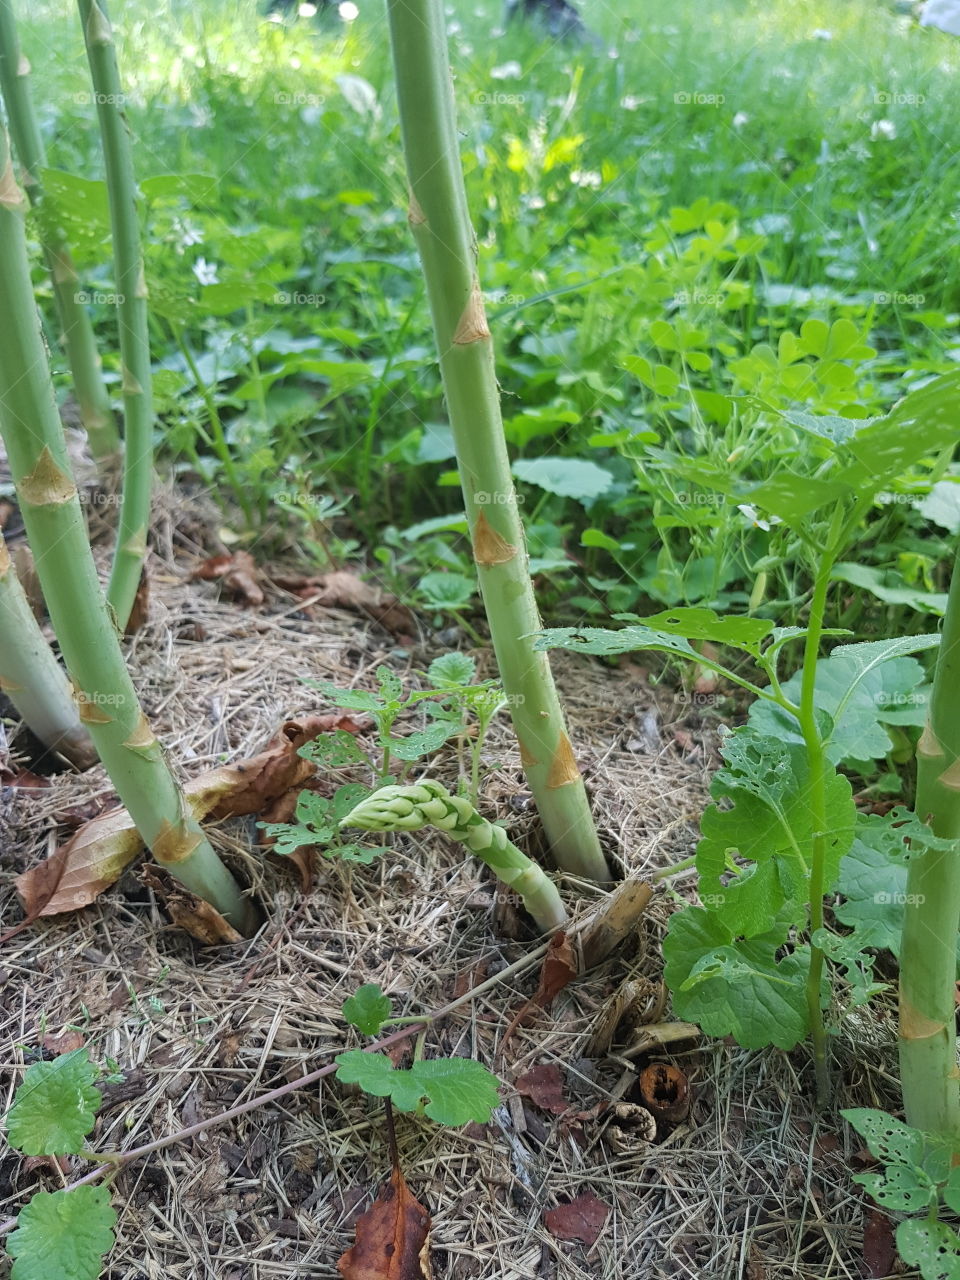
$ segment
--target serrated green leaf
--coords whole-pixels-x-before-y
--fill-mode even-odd
[[[906,654],[935,647],[940,642],[937,635],[923,635],[865,644],[838,646],[829,657],[818,661],[816,675],[816,707],[834,722],[825,746],[828,759],[835,764],[845,759],[860,760],[883,758],[890,749],[890,736],[884,727],[886,715],[925,704],[927,693],[920,689],[925,677],[921,664]],[[749,724],[761,734],[799,745],[803,740],[797,720],[779,707],[758,700],[751,705],[748,715]],[[802,677],[799,671],[783,685],[784,694],[794,703],[799,703]]]
[[[306,680],[305,683],[310,687],[318,690],[334,705],[342,709],[372,712],[383,710],[384,704],[382,700],[371,692],[359,689],[345,690],[338,688],[333,682]]]
[[[791,1049],[808,1034],[808,1016],[805,986],[809,965],[809,947],[799,947],[778,961],[777,954],[785,939],[786,928],[746,941],[739,941],[714,913],[690,906],[672,916],[663,948],[666,965],[664,978],[672,992],[674,1012],[679,1018],[697,1023],[708,1036],[733,1035],[744,1048],[759,1048],[771,1045]]]
[[[398,1109],[408,1111],[416,1109],[423,1098],[428,1098],[425,1113],[439,1123],[456,1126],[473,1120],[484,1124],[499,1101],[496,1078],[480,1064],[468,1059],[441,1059],[415,1063],[408,1069],[396,1069],[385,1054],[350,1051],[337,1056],[338,1077],[349,1083],[357,1083],[365,1092],[378,1097],[389,1097]]]
[[[7,1251],[15,1260],[10,1280],[86,1280],[97,1280],[103,1269],[103,1257],[113,1247],[116,1213],[110,1203],[110,1189],[100,1186],[80,1186],[71,1191],[37,1192],[20,1212],[16,1229],[8,1239]]]
[[[428,668],[427,675],[431,684],[440,688],[462,688],[469,685],[474,681],[476,673],[476,660],[471,656],[458,651],[451,651],[433,660]]]
[[[657,651],[670,653],[696,661],[702,659],[687,641],[681,637],[634,625],[616,630],[592,627],[547,629],[535,634],[534,649],[547,650],[557,647],[594,655],[611,655],[634,651]]]
[[[463,1058],[424,1060],[414,1064],[411,1070],[429,1101],[425,1108],[426,1114],[436,1122],[449,1126],[458,1126],[470,1122],[487,1123],[492,1112],[499,1104],[498,1079],[479,1062]]]
[[[897,1248],[901,1258],[910,1266],[917,1266],[924,1280],[960,1280],[960,1237],[950,1228],[941,1222],[922,1219],[907,1219],[898,1225],[896,1233]]]
[[[295,824],[281,823],[257,823],[258,826],[272,842],[269,851],[278,856],[289,856],[301,848],[309,847],[326,841],[312,828]]]
[[[811,944],[820,949],[832,963],[842,968],[849,988],[848,1004],[852,1007],[860,1007],[885,989],[887,984],[873,982],[873,954],[863,949],[870,943],[854,935],[842,935],[823,928],[814,931],[811,937]]]
[[[418,588],[429,607],[441,609],[462,609],[470,604],[477,592],[477,581],[457,573],[433,572],[425,575],[418,581]]]
[[[366,1035],[374,1036],[378,1033],[383,1023],[390,1017],[391,1003],[378,984],[365,984],[343,1002],[342,1011],[346,1021]]]
[[[368,760],[353,733],[343,729],[339,729],[321,735],[298,750],[298,755],[326,768],[343,768],[358,764],[367,764]]]
[[[381,699],[388,704],[401,702],[403,695],[403,687],[399,676],[389,667],[385,665],[378,665],[375,673],[379,687],[379,694]]]
[[[353,862],[364,865],[370,865],[379,857],[392,851],[386,846],[373,847],[356,844],[344,844],[331,847],[325,851],[328,856],[348,862]]]
[[[84,1047],[47,1062],[37,1062],[28,1069],[16,1092],[6,1123],[10,1145],[29,1155],[76,1153],[83,1148],[83,1139],[92,1129],[103,1097],[94,1084],[98,1072]]]
[[[737,615],[719,615],[714,610],[703,607],[679,607],[641,618],[630,615],[619,615],[630,622],[659,632],[682,637],[691,640],[702,640],[739,647],[752,651],[773,631],[773,623],[767,620]]]
[[[724,764],[716,773],[710,789],[713,799],[733,805],[708,807],[701,820],[701,837],[696,854],[701,898],[734,934],[750,937],[767,933],[786,907],[791,906],[790,918],[799,923],[806,903],[809,871],[812,861],[814,825],[809,803],[810,781],[809,766],[804,748],[759,735],[747,727],[729,735],[722,748]],[[825,884],[831,886],[853,838],[856,813],[849,781],[832,770],[826,777],[826,811]],[[752,865],[745,869],[730,862],[732,853]]]
[[[390,743],[391,754],[400,760],[409,761],[418,759],[424,755],[438,750],[460,727],[460,720],[440,720],[428,725],[425,729],[411,733],[402,738],[391,738]]]

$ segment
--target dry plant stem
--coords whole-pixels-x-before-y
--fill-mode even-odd
[[[947,849],[915,850],[909,862],[900,964],[900,1011],[899,1052],[906,1121],[916,1128],[960,1141],[960,1078],[957,1067],[956,1003],[957,936],[960,923],[960,551],[952,574],[927,723],[917,750],[917,788],[915,810],[918,817],[929,824],[935,836],[955,843]]]
[[[96,573],[77,490],[71,472],[33,295],[24,234],[25,199],[13,176],[6,134],[0,129],[0,314],[8,319],[0,349],[0,427],[44,596],[74,689],[81,721],[87,728],[117,792],[158,863],[199,896],[211,903],[241,932],[251,927],[251,906],[192,818],[155,736],[140,707]]]
[[[123,494],[114,560],[107,595],[121,630],[126,626],[140,581],[148,531],[152,483],[153,420],[152,379],[146,284],[140,236],[139,208],[127,121],[111,25],[102,0],[78,0],[102,139],[110,211],[122,375],[125,439]]]
[[[42,171],[46,166],[44,147],[32,103],[29,81],[30,67],[19,46],[12,0],[0,0],[0,83],[12,140],[22,171],[23,186],[37,213],[37,220],[47,266],[52,281],[57,310],[80,413],[93,456],[99,460],[110,459],[120,451],[119,436],[101,370],[101,365],[90,318],[78,295],[79,281],[68,244],[55,211],[43,205]]]
[[[92,767],[99,759],[90,737],[80,721],[69,683],[41,630],[17,576],[3,538],[0,532],[0,688],[28,726],[45,747],[58,753],[81,771]]]
[[[409,218],[418,246],[428,292],[445,394],[452,426],[476,565],[497,661],[520,746],[522,763],[557,865],[588,880],[606,884],[610,878],[567,732],[546,654],[534,651],[531,636],[541,628],[503,432],[492,345],[478,280],[476,244],[468,210],[459,151],[442,0],[388,0],[388,14],[410,194]]]

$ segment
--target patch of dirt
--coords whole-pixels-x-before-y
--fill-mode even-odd
[[[807,1051],[749,1053],[727,1044],[688,1040],[658,1053],[642,1048],[643,1018],[661,1017],[659,941],[673,901],[694,883],[687,876],[658,891],[637,933],[619,953],[561,992],[549,1011],[524,1019],[503,1045],[505,1030],[538,986],[537,961],[442,1020],[427,1036],[430,1049],[475,1056],[501,1075],[504,1101],[490,1125],[450,1131],[402,1114],[396,1121],[406,1181],[433,1217],[432,1258],[436,1280],[580,1280],[581,1276],[657,1280],[837,1280],[861,1276],[862,1202],[835,1119],[819,1120],[807,1099],[813,1076]],[[234,819],[211,828],[211,839],[236,872],[253,884],[267,914],[258,936],[235,946],[201,949],[165,919],[149,890],[130,872],[92,908],[33,926],[0,948],[0,1038],[6,1099],[44,1036],[79,1028],[96,1061],[115,1065],[91,1147],[126,1150],[167,1135],[321,1066],[357,1040],[339,1010],[360,983],[379,982],[401,1015],[425,1013],[526,956],[532,942],[503,937],[485,869],[434,833],[367,867],[320,862],[315,889],[304,899],[294,870],[258,849],[254,819]],[[390,1176],[381,1104],[327,1079],[123,1169],[113,1183],[120,1241],[104,1273],[111,1280],[278,1280],[336,1276],[336,1260],[353,1242],[353,1224]],[[266,602],[259,610],[239,607],[213,582],[188,581],[209,544],[168,516],[151,562],[150,619],[126,644],[147,713],[183,777],[258,752],[286,719],[331,709],[315,700],[303,676],[369,687],[380,662],[413,679],[435,654],[427,636],[408,648],[356,613],[316,608],[312,619],[265,575]],[[613,669],[563,653],[553,659],[607,851],[628,875],[642,878],[693,853],[722,704],[681,702],[638,667]],[[13,877],[45,855],[65,815],[95,812],[110,799],[110,784],[99,769],[83,777],[61,773],[50,788],[4,790],[0,814],[0,920],[5,930],[21,919]],[[896,1105],[893,1010],[880,1006],[837,1038],[838,1105]],[[636,1075],[650,1061],[674,1062],[690,1079],[693,1108],[680,1126],[653,1145],[602,1105],[637,1102]],[[535,848],[537,831],[506,721],[491,733],[484,759],[483,809],[506,820],[512,840]],[[543,1213],[580,1197],[609,1206],[594,1244],[558,1239],[544,1225]],[[609,1003],[628,981],[644,995],[646,1011],[592,1058],[588,1051]],[[542,1110],[511,1087],[517,1078],[543,1064],[558,1066],[569,1112]],[[8,1216],[45,1179],[8,1152],[0,1160],[0,1212]],[[595,890],[561,879],[570,907],[584,913],[597,903]],[[447,754],[430,773],[452,784],[457,762]],[[494,674],[489,653],[477,652],[482,676]]]

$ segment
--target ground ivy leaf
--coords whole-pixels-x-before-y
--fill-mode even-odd
[[[919,1269],[922,1276],[938,1280],[960,1280],[960,1237],[950,1228],[941,1222],[922,1219],[909,1219],[900,1223],[896,1232],[897,1249],[904,1262]]]
[[[345,1019],[364,1034],[370,1036],[376,1035],[391,1012],[391,1003],[378,984],[364,984],[342,1004],[342,1011]]]
[[[76,1153],[82,1149],[84,1137],[93,1129],[96,1113],[102,1101],[100,1092],[93,1083],[98,1074],[84,1047],[48,1062],[38,1062],[29,1067],[16,1093],[6,1121],[10,1145],[29,1155]]]
[[[732,802],[731,807],[710,806],[703,815],[696,856],[700,880],[700,897],[734,934],[750,937],[768,932],[785,906],[791,906],[794,924],[802,918],[813,845],[814,826],[809,804],[810,774],[804,749],[755,733],[748,726],[727,737],[722,749],[724,764],[712,780],[711,793],[715,801]],[[826,817],[825,884],[833,885],[842,859],[853,839],[856,812],[849,782],[833,770],[826,778]],[[752,865],[742,868],[731,866],[731,853]]]
[[[809,947],[800,947],[778,961],[776,956],[785,939],[786,927],[748,941],[736,940],[733,933],[714,913],[690,906],[672,916],[663,948],[666,964],[664,978],[673,994],[674,1012],[679,1018],[697,1023],[708,1036],[733,1035],[744,1048],[760,1048],[771,1044],[790,1050],[808,1034],[805,983],[809,965]]]
[[[116,1214],[110,1203],[109,1188],[82,1185],[71,1191],[41,1192],[34,1195],[19,1214],[17,1227],[8,1240],[7,1251],[15,1260],[10,1280],[97,1280],[101,1273],[103,1256],[113,1247]]]

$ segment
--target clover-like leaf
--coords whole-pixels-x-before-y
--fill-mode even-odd
[[[94,1085],[98,1072],[84,1047],[49,1061],[37,1062],[28,1069],[16,1092],[6,1123],[10,1145],[29,1155],[67,1154],[81,1151],[85,1137],[93,1128],[97,1111],[102,1101],[101,1093]]]
[[[364,1034],[370,1036],[375,1036],[391,1013],[391,1003],[378,984],[364,984],[342,1004],[342,1011],[346,1020]]]
[[[103,1269],[103,1256],[113,1247],[116,1213],[110,1203],[110,1193],[107,1187],[86,1185],[67,1191],[37,1192],[20,1212],[15,1230],[7,1242],[7,1251],[15,1259],[10,1280],[97,1280]]]

